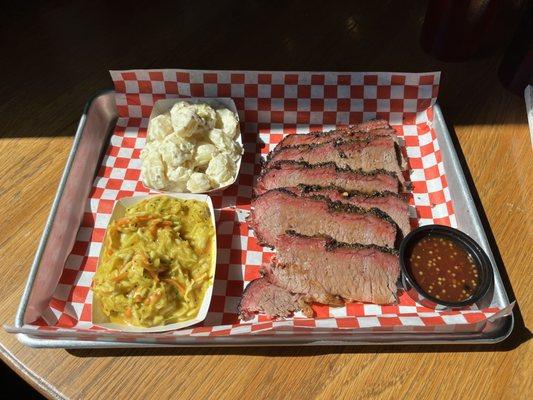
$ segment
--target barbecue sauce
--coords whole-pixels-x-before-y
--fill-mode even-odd
[[[429,235],[414,244],[407,255],[407,267],[412,277],[418,284],[422,290],[435,299],[453,303],[465,301],[475,293],[480,281],[479,267],[471,255],[460,245],[447,237],[435,235]]]

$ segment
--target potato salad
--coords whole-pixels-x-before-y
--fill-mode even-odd
[[[235,179],[237,172],[237,164],[243,153],[242,147],[236,140],[240,134],[237,116],[231,110],[224,108],[216,109],[206,104],[192,104],[185,101],[179,101],[167,112],[152,118],[149,123],[146,147],[141,152],[141,177],[144,185],[150,188],[178,192],[200,193],[228,185]]]

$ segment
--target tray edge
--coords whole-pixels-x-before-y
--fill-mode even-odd
[[[60,348],[71,349],[94,348],[129,348],[152,347],[206,347],[219,346],[224,347],[247,346],[276,346],[303,345],[307,346],[320,345],[366,345],[389,344],[462,344],[468,343],[493,344],[503,341],[511,334],[514,326],[514,315],[512,311],[511,314],[501,319],[502,323],[492,333],[498,335],[479,339],[448,338],[429,340],[408,340],[376,342],[360,340],[315,340],[287,343],[268,342],[264,343],[220,343],[212,342],[203,344],[198,342],[192,343],[183,342],[174,344],[159,344],[128,342],[107,342],[60,339],[42,339],[35,336],[20,333],[16,335],[20,343],[33,348]],[[72,163],[75,158],[90,107],[97,97],[108,94],[115,91],[106,89],[97,92],[91,96],[85,105],[79,122],[71,149],[48,217],[33,261],[15,319],[15,326],[20,329],[23,325],[23,318],[43,251],[46,245],[51,226],[57,210]],[[501,278],[472,197],[470,190],[468,186],[453,143],[446,125],[439,103],[433,104],[434,117],[444,129],[438,139],[443,139],[451,150],[450,155],[452,165],[461,181],[461,185],[465,187],[466,201],[474,211],[472,215],[478,227],[477,232],[484,244],[489,250],[489,257],[497,275],[497,279],[501,282]],[[509,304],[508,296],[504,287],[503,298]],[[444,332],[442,335],[453,335]]]
[[[57,190],[38,245],[28,276],[16,314],[14,324],[18,328],[22,327],[27,305],[32,291],[36,275],[38,271],[41,259],[46,246],[55,216],[71,169],[72,164],[75,158],[87,119],[87,115],[92,104],[99,96],[113,92],[111,89],[103,89],[91,95],[85,104],[80,118],[69,154],[64,168],[62,174],[59,185]]]

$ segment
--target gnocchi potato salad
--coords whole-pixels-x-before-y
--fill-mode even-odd
[[[173,106],[170,111],[152,118],[149,123],[148,129],[147,142],[141,153],[141,177],[144,185],[150,188],[169,191],[199,193],[225,186],[233,181],[237,173],[237,164],[243,152],[242,146],[236,141],[240,133],[237,116],[231,110],[224,108],[216,109],[204,103],[192,104],[181,100]]]

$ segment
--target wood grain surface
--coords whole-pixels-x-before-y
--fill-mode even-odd
[[[439,62],[422,52],[417,42],[425,10],[425,1],[319,2],[174,2],[154,4],[127,2],[81,1],[35,4],[14,2],[1,11],[0,110],[0,318],[2,323],[12,323],[34,254],[60,178],[84,102],[97,90],[111,87],[108,69],[169,67],[207,69],[253,69],[365,71],[370,70],[415,71],[443,70],[439,100],[471,183],[508,291],[517,302],[515,331],[507,341],[493,346],[400,346],[293,348],[218,348],[138,350],[41,350],[22,347],[14,336],[0,330],[0,354],[3,360],[47,397],[86,399],[208,398],[259,399],[405,398],[428,399],[524,399],[533,396],[533,349],[528,328],[533,325],[532,266],[532,218],[531,209],[533,158],[523,99],[506,91],[497,80],[497,69],[510,33],[504,32],[486,57],[456,64]]]

